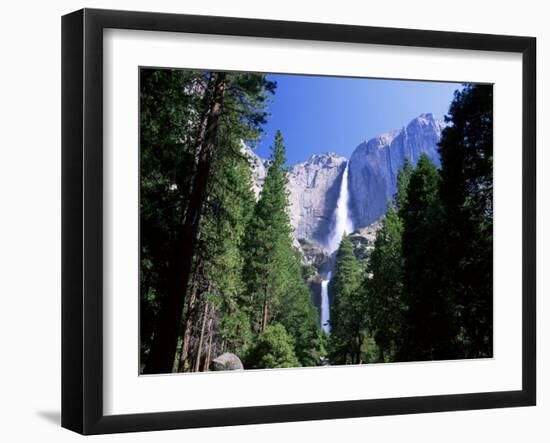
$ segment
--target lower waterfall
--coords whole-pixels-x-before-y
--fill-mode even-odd
[[[333,225],[328,237],[326,245],[327,250],[331,255],[337,250],[344,234],[350,234],[353,230],[353,224],[350,213],[349,208],[348,175],[348,170],[349,162],[347,162],[342,177],[339,194],[334,214],[334,218]],[[324,331],[330,333],[330,301],[328,291],[328,287],[332,274],[332,268],[333,264],[331,264],[331,268],[328,272],[325,279],[321,281],[321,326]],[[332,258],[329,263],[333,263]]]
[[[330,306],[328,294],[328,284],[331,278],[331,272],[329,271],[327,275],[327,279],[322,280],[321,285],[321,327],[325,332],[330,333],[330,326],[329,322],[330,318]]]

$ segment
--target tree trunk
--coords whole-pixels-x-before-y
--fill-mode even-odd
[[[203,344],[205,331],[206,321],[208,314],[208,306],[209,308],[208,302],[205,302],[205,304],[203,316],[200,336],[196,353],[196,357],[195,361],[194,372],[198,372],[200,368],[201,356],[202,346]]]
[[[213,337],[212,330],[212,318],[210,318],[208,322],[208,326],[209,336],[207,348],[207,353],[204,364],[203,369],[203,371],[207,371],[209,369],[211,356],[212,340],[212,335]]]
[[[196,247],[199,225],[204,202],[207,196],[207,189],[213,155],[216,148],[216,140],[226,85],[226,73],[221,72],[212,74],[213,93],[198,140],[198,158],[197,167],[189,197],[185,218],[174,243],[174,247],[168,279],[169,284],[157,320],[157,325],[152,344],[150,357],[145,369],[145,373],[166,373],[171,371],[177,348],[178,331],[181,325],[183,307],[188,289]]]
[[[183,330],[182,346],[178,368],[178,372],[183,372],[188,358],[189,350],[190,339],[191,335],[192,323],[195,312],[195,305],[197,288],[195,283],[193,286],[189,299],[188,304]]]

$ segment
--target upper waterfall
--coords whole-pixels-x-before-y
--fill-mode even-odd
[[[346,165],[342,175],[339,194],[334,214],[333,226],[328,237],[327,245],[328,252],[331,253],[337,250],[344,233],[349,234],[353,231],[353,224],[350,213],[349,208],[348,174],[349,168],[349,161]]]

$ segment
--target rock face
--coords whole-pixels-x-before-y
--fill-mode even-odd
[[[353,222],[356,227],[366,227],[381,217],[385,212],[388,200],[392,199],[396,189],[397,174],[407,157],[414,166],[424,152],[439,167],[440,163],[437,145],[440,139],[444,124],[434,118],[433,114],[423,114],[413,120],[404,128],[381,135],[359,145],[355,150],[350,158],[349,177],[350,202]]]
[[[346,158],[333,153],[316,154],[306,161],[289,167],[289,186],[290,216],[296,238],[304,238],[323,245],[328,237],[332,220],[338,197],[340,186],[341,177],[346,165]]]
[[[354,255],[361,261],[367,260],[374,249],[374,244],[376,239],[376,235],[381,226],[381,222],[377,221],[364,228],[360,228],[353,232],[349,237],[351,242],[352,242]]]
[[[303,253],[306,264],[313,266],[318,272],[322,274],[326,274],[330,269],[330,263],[331,257],[326,250],[316,243],[306,240],[308,239],[301,238],[299,241],[300,249]]]
[[[243,153],[248,159],[251,168],[252,176],[252,188],[257,199],[263,186],[267,173],[268,165],[268,161],[263,159],[256,154],[249,146],[244,143],[241,143],[241,148]]]
[[[235,354],[231,353],[224,353],[212,361],[210,366],[210,370],[215,371],[240,370],[244,369],[243,365],[240,359]]]

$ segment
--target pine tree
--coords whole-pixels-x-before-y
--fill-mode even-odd
[[[410,161],[406,157],[403,167],[399,169],[397,177],[397,191],[394,198],[395,202],[395,207],[398,214],[402,212],[407,202],[407,194],[411,176],[414,169]]]
[[[442,223],[442,207],[439,192],[440,174],[435,166],[426,155],[422,155],[410,178],[407,195],[407,200],[402,212],[403,221],[404,293],[404,300],[408,307],[406,316],[403,345],[397,357],[401,360],[427,360],[451,358],[456,357],[455,340],[456,334],[453,318],[454,303],[441,284],[442,268],[440,242],[444,234],[444,227]]]
[[[244,284],[242,277],[243,258],[241,252],[245,228],[252,214],[254,202],[254,196],[251,186],[251,173],[248,163],[244,157],[228,154],[215,159],[216,180],[212,180],[209,187],[209,195],[201,221],[200,234],[195,262],[194,289],[195,296],[190,298],[184,314],[184,323],[182,333],[182,343],[178,367],[181,372],[189,366],[187,360],[191,358],[198,360],[212,353],[228,349],[237,354],[250,339],[250,325],[247,317],[243,310]],[[209,307],[209,320],[212,325],[209,344],[196,347],[201,355],[190,355],[189,343],[193,322],[198,321],[196,309],[192,306],[207,296]],[[228,143],[234,143],[237,150],[241,140],[226,140],[225,149]]]
[[[374,337],[379,351],[378,361],[393,361],[401,343],[404,325],[404,318],[407,307],[403,299],[403,255],[402,246],[403,224],[400,218],[391,204],[388,204],[381,228],[377,233],[374,248],[369,260],[368,269],[372,277],[368,276],[363,281],[361,289],[366,295],[366,314],[370,330]],[[405,202],[404,195],[407,191],[406,187],[398,188],[397,201]],[[400,178],[404,175],[400,172]]]
[[[445,263],[445,288],[455,297],[457,306],[455,317],[460,326],[460,344],[464,351],[464,358],[492,357],[492,337],[493,241],[493,85],[465,85],[464,90],[456,92],[447,118],[448,126],[444,129],[440,143],[440,152],[442,167],[441,195],[443,204],[446,229],[442,251],[442,259]]]
[[[299,367],[300,363],[297,358],[294,351],[294,343],[292,338],[287,332],[283,325],[275,323],[267,326],[265,330],[260,334],[255,342],[254,346],[247,355],[245,361],[246,367],[253,369],[272,368],[284,368]]]
[[[363,292],[359,290],[361,271],[358,261],[353,252],[353,246],[348,236],[344,234],[337,252],[332,278],[329,284],[329,293],[331,297],[331,314],[330,318],[331,332],[329,346],[329,358],[332,364],[357,364],[362,362],[362,348],[365,335],[365,304]]]
[[[194,87],[202,74],[194,71],[147,69],[140,69],[140,262],[140,292],[141,296],[140,315],[140,327],[141,359],[142,365],[147,361],[158,313],[164,297],[168,277],[169,263],[166,253],[170,249],[179,223],[187,205],[187,196],[179,192],[178,189],[187,189],[193,176],[196,140],[195,136],[199,122],[198,114],[202,103],[201,93]]]
[[[316,310],[311,301],[308,288],[302,274],[301,257],[293,246],[292,231],[288,210],[287,172],[284,166],[286,161],[284,144],[282,134],[278,130],[275,136],[272,158],[263,188],[246,232],[244,273],[247,284],[248,299],[247,304],[254,333],[263,333],[271,322],[279,322],[292,338],[295,352],[302,365],[316,364],[319,358],[320,334]]]
[[[282,324],[294,340],[295,352],[302,366],[314,366],[318,364],[320,359],[321,335],[321,329],[319,323],[318,311],[312,303],[309,289],[305,282],[305,277],[302,270],[301,255],[298,251],[293,251],[287,255],[288,264],[280,271],[286,273],[286,285],[282,292],[281,302],[278,310],[274,313],[273,320]]]
[[[223,143],[227,140],[233,141],[236,136],[244,140],[255,140],[259,134],[266,115],[265,107],[269,93],[274,91],[275,85],[271,82],[267,81],[265,75],[242,73],[205,72],[196,77],[190,90],[201,96],[200,105],[193,114],[197,116],[196,135],[193,139],[194,150],[193,163],[194,167],[189,186],[174,188],[186,202],[184,210],[179,216],[165,259],[168,263],[165,281],[168,283],[158,298],[158,314],[155,320],[156,325],[145,369],[149,373],[171,372],[177,350],[184,306],[190,300],[193,283],[193,275],[199,267],[196,259],[197,245],[200,234],[201,220],[208,197],[209,185],[212,180],[216,180],[215,158],[221,158],[228,153],[220,148],[225,146],[236,155],[234,143]]]
[[[248,227],[246,237],[246,251],[245,272],[248,292],[250,299],[251,314],[255,328],[259,332],[263,332],[267,326],[274,311],[279,307],[286,284],[286,270],[289,264],[288,255],[292,250],[291,228],[289,216],[287,210],[288,204],[287,173],[284,167],[286,160],[282,134],[277,131],[273,148],[272,158],[258,202],[255,207],[253,216]]]

